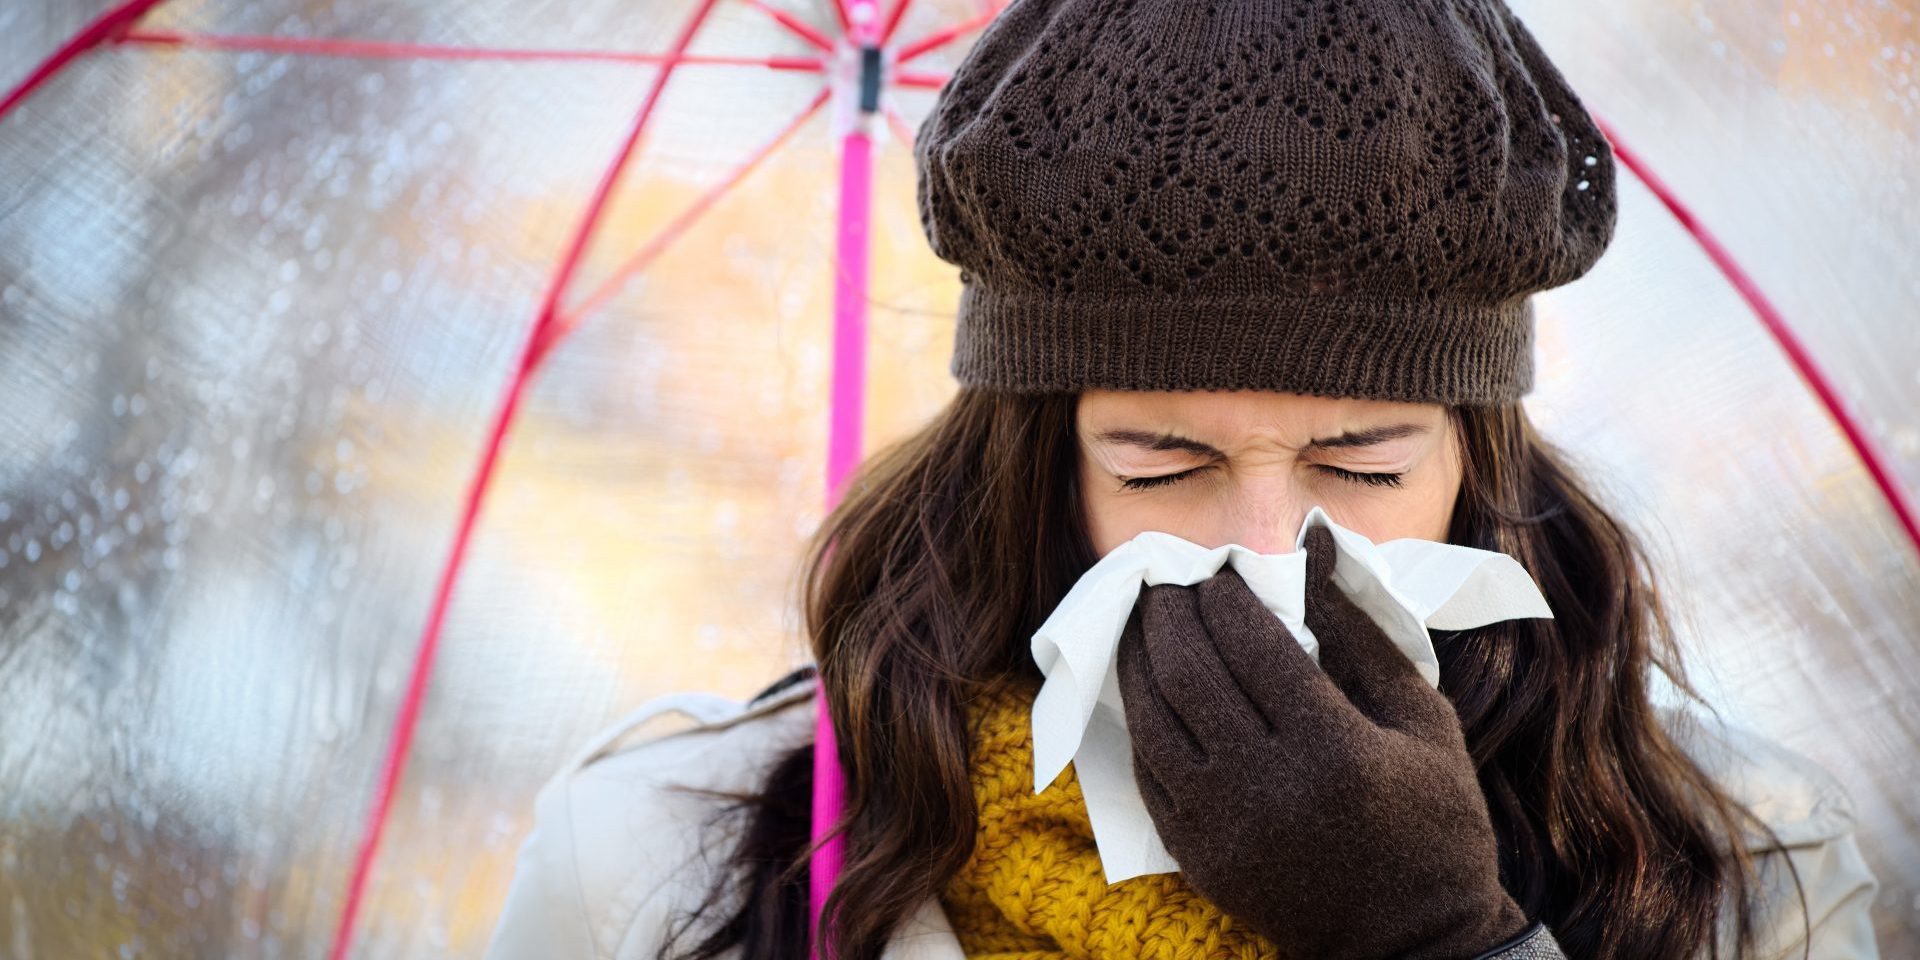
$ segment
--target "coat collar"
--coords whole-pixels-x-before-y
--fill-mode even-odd
[[[1855,816],[1847,793],[1831,775],[1809,759],[1743,728],[1726,725],[1690,710],[1662,705],[1655,707],[1657,717],[1676,742],[1735,799],[1751,808],[1790,848],[1836,842],[1849,839]],[[811,737],[816,715],[813,706],[818,683],[810,668],[802,668],[744,702],[708,693],[686,692],[659,696],[586,743],[575,755],[568,769],[578,769],[610,755],[633,730],[662,713],[680,712],[696,720],[693,729],[715,731],[736,728],[737,736],[762,729],[766,732],[728,738],[737,744],[788,743]],[[937,896],[928,896],[903,922],[881,955],[884,960],[965,960],[965,955]],[[1741,840],[1755,854],[1778,850],[1765,832],[1749,828]],[[730,765],[764,763],[764,756],[708,757],[701,762]]]

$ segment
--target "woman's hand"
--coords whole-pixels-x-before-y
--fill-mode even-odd
[[[1305,621],[1321,643],[1318,667],[1230,567],[1191,587],[1166,584],[1146,587],[1121,639],[1118,672],[1138,785],[1163,842],[1193,889],[1294,956],[1317,958],[1397,958],[1466,960],[1528,931],[1530,922],[1500,884],[1495,835],[1455,711],[1446,697],[1426,684],[1378,626],[1331,581],[1335,544],[1324,526],[1308,531]]]

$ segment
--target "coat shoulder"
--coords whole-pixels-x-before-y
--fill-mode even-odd
[[[811,742],[815,715],[812,705],[815,683],[810,667],[795,671],[745,702],[701,692],[677,692],[654,698],[583,743],[542,788],[535,800],[533,828],[520,847],[507,897],[485,955],[491,960],[563,956],[616,960],[650,960],[679,911],[697,905],[727,850],[707,847],[724,804],[693,790],[748,791],[759,788],[771,767],[792,750]],[[678,714],[684,719],[678,728],[662,733],[655,722]]]
[[[1748,850],[1762,850],[1781,845],[1792,847],[1826,842],[1851,832],[1856,824],[1856,811],[1849,791],[1821,764],[1752,729],[1726,722],[1691,707],[1660,705],[1655,708],[1664,729],[1703,771],[1779,836],[1778,843],[1759,829],[1748,827],[1741,839]]]
[[[1678,744],[1734,799],[1746,807],[1774,834],[1751,824],[1743,825],[1741,842],[1754,859],[1758,871],[1753,914],[1756,935],[1753,956],[1770,960],[1809,956],[1823,960],[1878,960],[1879,950],[1870,907],[1880,885],[1860,850],[1855,809],[1850,793],[1829,771],[1808,757],[1758,733],[1690,709],[1659,707],[1663,724]],[[1722,909],[1714,956],[1731,955],[1733,910]]]

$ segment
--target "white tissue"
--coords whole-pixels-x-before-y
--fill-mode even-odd
[[[1209,578],[1228,562],[1317,664],[1319,644],[1304,623],[1305,538],[1315,523],[1331,528],[1336,546],[1335,583],[1378,623],[1429,684],[1438,686],[1438,662],[1428,629],[1462,630],[1502,620],[1553,615],[1532,578],[1514,558],[1501,553],[1412,538],[1376,543],[1333,522],[1317,505],[1308,512],[1289,554],[1261,554],[1236,543],[1210,549],[1168,533],[1147,530],[1111,551],[1085,573],[1031,639],[1031,652],[1045,679],[1032,708],[1035,793],[1041,792],[1073,761],[1108,884],[1144,874],[1176,872],[1179,868],[1164,848],[1138,792],[1115,663],[1118,641],[1143,584],[1192,584]]]

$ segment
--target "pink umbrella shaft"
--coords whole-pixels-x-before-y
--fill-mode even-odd
[[[828,458],[828,507],[840,500],[846,480],[859,460],[862,433],[872,167],[872,141],[863,129],[857,128],[843,138],[836,259],[834,354]],[[811,835],[817,843],[836,823],[844,806],[844,779],[823,681],[816,689],[816,724]],[[819,945],[819,923],[824,903],[838,876],[844,858],[844,838],[835,835],[819,847],[809,866],[809,944]],[[825,950],[816,946],[810,953],[825,957]]]

